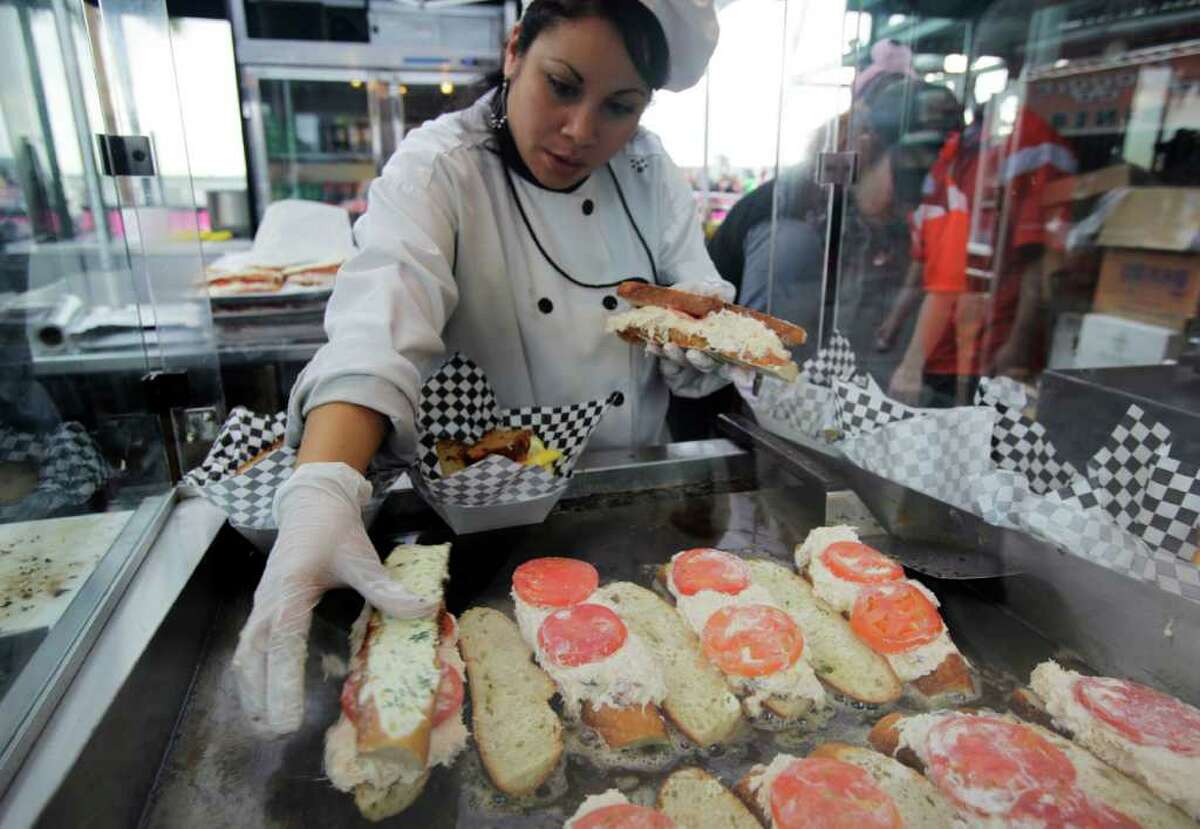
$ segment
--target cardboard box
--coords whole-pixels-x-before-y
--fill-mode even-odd
[[[1189,318],[1196,316],[1200,307],[1200,188],[1130,188],[1105,218],[1096,243],[1104,249],[1099,281],[1093,299],[1093,310],[1162,326],[1181,331]]]
[[[1145,181],[1149,175],[1140,168],[1127,164],[1119,164],[1089,172],[1061,178],[1048,182],[1043,189],[1042,198],[1043,204],[1050,205],[1090,199],[1121,187],[1130,187]]]
[[[1094,368],[1159,364],[1179,355],[1183,339],[1179,331],[1166,327],[1148,324],[1111,315],[1093,313],[1084,316],[1075,352],[1074,368]]]

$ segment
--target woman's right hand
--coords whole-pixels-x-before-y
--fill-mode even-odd
[[[254,597],[254,607],[240,635],[233,661],[239,695],[249,719],[257,730],[273,736],[294,732],[302,723],[304,712],[304,673],[312,611],[326,590],[345,585],[357,590],[370,605],[402,619],[433,613],[436,605],[412,594],[389,576],[363,526],[362,511],[372,492],[366,478],[345,463],[307,463],[299,466],[275,497],[275,515],[280,532]]]

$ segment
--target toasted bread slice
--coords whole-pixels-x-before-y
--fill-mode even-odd
[[[655,706],[649,705],[619,708],[611,706],[594,706],[590,703],[584,703],[581,708],[581,720],[599,733],[609,747],[613,749],[639,748],[669,742],[665,722]]]
[[[1076,693],[1083,676],[1051,660],[1039,664],[1031,673],[1031,688],[1022,695],[1023,707],[1050,720],[1052,729],[1066,736],[1105,762],[1145,785],[1160,797],[1200,820],[1200,757],[1160,745],[1149,745],[1134,740],[1099,717],[1081,703]],[[1159,720],[1180,747],[1195,745],[1194,712],[1175,700],[1179,707],[1128,711],[1133,716],[1140,714],[1150,720]],[[1102,683],[1102,694],[1119,694],[1119,679],[1096,678],[1090,681]]]
[[[1144,786],[1106,764],[1086,750],[1061,736],[1033,723],[1023,723],[1063,752],[1075,768],[1077,785],[1085,795],[1122,813],[1147,829],[1195,827],[1195,823],[1183,812],[1160,799]],[[872,728],[868,740],[875,749],[896,759],[923,773],[925,769],[918,750],[904,743],[903,734],[909,721],[934,720],[961,712],[938,712],[907,717],[895,713],[883,718]],[[1024,722],[1011,715],[995,715],[1017,723]]]
[[[716,297],[702,296],[683,291],[637,282],[626,282],[619,286],[617,294],[635,307],[654,305],[676,309],[697,318],[721,311],[726,310],[756,319],[773,331],[785,345],[803,345],[807,339],[807,333],[802,327],[752,309],[723,301]]]
[[[809,654],[809,661],[819,679],[838,693],[864,704],[884,704],[893,702],[901,696],[903,687],[886,660],[859,640],[844,618],[815,597],[810,585],[786,567],[766,560],[747,560],[752,580],[766,588],[784,610],[799,620]]]
[[[733,734],[740,720],[740,705],[725,683],[720,673],[703,655],[697,638],[671,606],[653,592],[629,582],[614,582],[600,588],[596,593],[617,608],[624,623],[649,646],[661,665],[667,689],[662,708],[674,725],[696,744],[705,746],[723,742]]]
[[[365,631],[356,630],[352,635],[354,645],[350,673],[342,690],[343,711],[355,727],[357,752],[362,756],[395,764],[401,767],[400,779],[410,781],[426,770],[431,726],[431,718],[441,671],[437,661],[438,631],[437,613],[414,619],[398,619],[373,609],[366,618]],[[449,545],[401,545],[394,549],[385,562],[390,576],[414,594],[440,601],[448,567]]]
[[[369,820],[377,822],[396,815],[407,809],[422,792],[430,774],[426,771],[414,780],[406,782],[401,781],[383,789],[379,789],[368,784],[361,784],[354,789],[355,802],[361,814]]]
[[[969,665],[959,652],[948,654],[934,671],[919,678],[910,683],[911,687],[919,696],[924,707],[931,709],[961,704],[977,697],[978,691],[974,675]]]
[[[866,748],[843,743],[831,742],[816,747],[809,756],[830,758],[853,764],[867,771],[879,786],[891,797],[902,817],[902,825],[914,827],[949,827],[955,824],[956,808],[940,793],[935,786],[920,774],[896,760]]]
[[[491,608],[471,608],[459,621],[460,645],[467,669],[472,706],[473,731],[483,764],[494,785],[501,791],[512,796],[528,795],[538,788],[556,768],[564,749],[561,722],[549,703],[556,691],[552,680],[533,663],[530,649],[526,646],[516,625],[503,614]]]
[[[706,338],[672,329],[667,336],[668,342],[683,349],[701,351],[725,362],[775,376],[786,382],[792,382],[799,377],[799,367],[793,360],[776,357],[766,356],[753,360],[748,360],[735,353],[714,348]],[[618,332],[618,336],[627,341],[636,344],[652,343],[658,345],[664,344],[653,333],[641,327],[630,325]]]
[[[658,793],[657,808],[671,818],[676,826],[688,829],[760,829],[759,823],[749,809],[714,777],[701,769],[692,767],[680,769],[671,774],[662,784]]]

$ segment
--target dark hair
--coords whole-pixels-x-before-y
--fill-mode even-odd
[[[541,33],[550,29],[562,21],[596,17],[606,20],[616,28],[637,72],[652,90],[660,88],[667,82],[669,70],[669,52],[665,34],[655,15],[639,0],[533,0],[526,9],[520,20],[521,30],[517,43],[517,54],[524,54]],[[498,86],[500,78],[498,73],[493,78]]]

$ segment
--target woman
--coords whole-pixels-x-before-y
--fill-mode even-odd
[[[421,379],[453,349],[468,355],[486,371],[504,407],[575,402],[622,391],[626,402],[608,414],[592,439],[593,446],[626,446],[652,442],[660,436],[669,390],[683,395],[704,395],[727,381],[702,354],[674,350],[654,360],[604,332],[604,318],[618,306],[615,286],[631,277],[732,298],[732,287],[719,279],[704,249],[690,188],[655,138],[637,126],[655,88],[684,89],[699,80],[717,39],[716,16],[709,0],[542,0],[533,0],[506,45],[501,86],[466,110],[444,116],[410,133],[370,189],[368,210],[354,227],[360,253],[342,268],[325,320],[329,340],[297,380],[289,405],[288,441],[299,446],[297,471],[275,497],[279,533],[234,659],[243,704],[254,723],[273,734],[294,731],[302,721],[304,657],[312,609],[326,589],[345,584],[357,589],[371,604],[400,617],[422,614],[431,609],[389,580],[362,526],[361,507],[371,491],[362,474],[378,450],[403,458],[414,453],[413,421]]]

